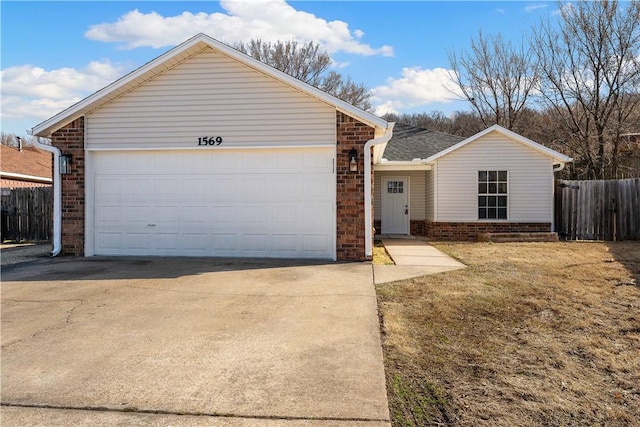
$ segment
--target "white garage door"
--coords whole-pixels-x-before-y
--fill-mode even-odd
[[[147,255],[335,258],[335,178],[333,170],[333,148],[307,148],[302,149],[281,149],[243,150],[95,152],[93,156],[94,183],[94,251],[96,255]]]

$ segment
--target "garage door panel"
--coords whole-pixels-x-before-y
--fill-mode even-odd
[[[131,206],[126,206],[124,209],[124,213],[123,224],[143,224],[145,225],[153,223],[154,219],[154,207],[150,205],[140,205],[136,206],[135,205]]]
[[[153,248],[152,244],[153,240],[153,235],[148,232],[125,232],[123,235],[123,246],[128,250],[148,250]]]
[[[213,248],[216,253],[219,253],[223,256],[227,256],[230,254],[237,254],[239,251],[239,235],[235,234],[219,232],[220,233],[215,233],[211,236],[211,240],[213,244]]]
[[[266,206],[259,205],[257,206],[243,206],[242,210],[242,226],[251,227],[263,226],[267,226],[269,223],[270,209]]]
[[[303,252],[311,256],[320,256],[324,249],[329,243],[328,237],[326,234],[322,234],[303,234]]]
[[[241,215],[241,208],[236,205],[229,205],[225,206],[209,206],[211,216],[209,223],[218,226],[236,226],[240,225],[242,216]]]
[[[124,198],[123,203],[127,204],[132,203],[149,202],[153,200],[154,192],[154,184],[152,179],[143,179],[137,176],[122,178],[122,185],[124,189],[123,194]]]
[[[172,179],[159,179],[154,180],[153,187],[153,200],[162,202],[163,201],[182,201],[184,198],[182,189],[184,184],[180,180]]]
[[[301,208],[302,212],[302,220],[301,222],[305,224],[306,228],[320,228],[330,220],[333,213],[332,208],[325,205],[319,205],[313,206],[305,206]]]
[[[106,224],[119,225],[122,221],[123,217],[122,212],[122,208],[120,205],[112,206],[102,204],[96,213],[96,220],[101,223]]]
[[[333,258],[335,254],[335,176],[333,172],[333,149],[312,149],[215,151],[94,153],[95,222],[94,227],[94,253],[101,255],[156,255],[290,257]],[[125,169],[109,167],[115,159],[128,165]]]
[[[154,224],[159,225],[166,223],[172,224],[183,219],[183,211],[182,206],[177,204],[172,204],[174,205],[157,206],[154,208],[153,221]]]
[[[232,179],[225,176],[212,174],[207,176],[203,176],[200,180],[209,182],[208,188],[205,191],[205,200],[213,202],[237,202],[241,200],[242,194],[242,184],[236,179]]]
[[[211,240],[209,234],[197,233],[193,233],[185,232],[183,235],[183,249],[188,252],[205,254],[205,255],[211,251]]]
[[[97,232],[96,235],[96,246],[102,249],[102,253],[106,255],[119,254],[121,250],[122,246],[122,232]]]
[[[331,200],[333,197],[334,188],[333,184],[322,179],[323,175],[317,174],[313,174],[309,175],[306,175],[302,177],[303,188],[302,189],[306,199],[312,200],[316,200],[325,202]]]
[[[200,226],[208,224],[212,221],[210,218],[212,214],[210,206],[202,205],[197,206],[183,205],[180,210],[181,217],[180,219],[185,225],[190,226]]]
[[[333,169],[333,153],[330,152],[326,153],[322,153],[325,155],[317,155],[317,153],[308,152],[302,154],[302,166],[305,171],[318,173],[332,173]]]

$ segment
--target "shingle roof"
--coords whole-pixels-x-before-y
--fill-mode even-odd
[[[464,137],[457,136],[429,130],[399,123],[394,126],[393,135],[386,148],[383,157],[390,161],[410,161],[416,158],[426,159],[464,140]]]
[[[48,179],[52,179],[52,153],[29,146],[25,146],[20,152],[17,147],[11,147],[4,145],[0,145],[0,172],[6,173],[23,175]],[[2,187],[13,187],[18,185],[12,181],[20,179],[13,177],[5,177],[2,181]]]

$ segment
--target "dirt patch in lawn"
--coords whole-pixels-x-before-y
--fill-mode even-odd
[[[453,425],[458,426],[527,426],[536,425],[575,426],[594,425],[623,426],[636,425],[640,419],[640,288],[635,282],[640,274],[640,243],[481,243],[435,244],[438,248],[467,264],[467,269],[377,286],[388,389],[393,426]]]

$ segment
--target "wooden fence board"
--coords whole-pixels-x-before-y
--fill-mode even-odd
[[[49,241],[51,237],[52,221],[52,187],[36,187],[34,188],[17,188],[8,190],[4,189],[1,197],[2,207],[1,226],[1,241]]]
[[[561,181],[560,185],[556,185],[556,191],[561,193],[554,199],[560,202],[556,204],[556,217],[559,221],[556,225],[556,231],[570,240],[640,240],[640,178],[628,178],[630,179],[595,181]]]

